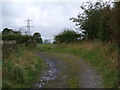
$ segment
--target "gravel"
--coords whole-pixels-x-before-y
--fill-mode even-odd
[[[57,59],[54,57],[44,53],[45,52],[38,52],[37,54],[44,60],[45,60],[47,68],[47,70],[45,72],[44,71],[42,76],[35,85],[35,89],[43,88],[48,84],[52,84],[48,81],[54,80],[58,78],[61,78],[56,75],[62,72],[62,69],[64,69],[65,65],[64,66],[65,62],[64,65],[62,61],[62,64],[61,62],[62,60]],[[95,68],[91,65],[83,60],[82,60],[78,58],[80,60],[76,60],[80,62],[78,64],[80,67],[80,69],[77,69],[81,71],[80,76],[80,83],[78,87],[81,88],[103,88],[103,85],[101,77],[97,72]],[[65,79],[61,81],[59,84],[59,88],[60,88],[60,84],[61,82],[61,85],[63,85],[66,79]],[[63,65],[60,68],[58,67],[60,64]],[[55,86],[53,83],[55,89],[56,87],[57,89],[57,83]],[[62,86],[61,86],[62,89],[64,87]],[[67,75],[63,75],[63,77],[65,76]],[[52,54],[54,54],[53,52]]]

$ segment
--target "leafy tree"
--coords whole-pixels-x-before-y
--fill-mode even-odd
[[[2,32],[2,35],[8,35],[13,34],[13,30],[12,29],[4,28]]]
[[[81,28],[87,31],[88,35],[87,38],[91,40],[94,39],[99,39],[103,41],[109,41],[111,37],[111,33],[112,33],[110,26],[108,24],[111,18],[111,9],[110,4],[106,2],[107,3],[102,2],[98,2],[94,3],[89,2],[87,3],[82,5],[81,8],[82,10],[83,8],[84,12],[77,15],[79,16],[76,18],[71,18],[69,19],[74,21],[72,22],[76,22],[76,25],[80,27],[78,28]]]
[[[113,8],[111,10],[111,15],[110,13],[111,17],[109,22],[109,26],[111,29],[111,33],[112,31],[111,36],[111,42],[119,44],[118,43],[120,44],[119,39],[120,41],[119,33],[120,35],[120,14],[119,16],[120,10],[120,2],[115,2]]]
[[[2,40],[5,41],[16,41],[16,45],[17,44],[28,46],[36,46],[37,43],[42,43],[42,39],[40,33],[36,32],[36,34],[35,32],[33,36],[27,35],[22,35],[21,32],[17,31],[13,31],[12,29],[5,28],[2,32]]]
[[[97,38],[103,41],[110,41],[111,33],[112,33],[111,30],[110,26],[108,24],[110,20],[111,16],[111,8],[109,4],[108,4],[104,7],[103,7],[100,13],[101,13],[101,16],[99,20],[98,31],[97,36],[99,37]]]
[[[2,35],[21,35],[21,32],[19,31],[15,31],[11,29],[5,28],[4,28],[2,32]]]
[[[67,29],[66,29],[59,34],[55,36],[55,39],[56,43],[66,43],[66,44],[70,43],[74,43],[78,41],[79,39],[80,37],[81,39],[81,35],[76,33],[75,31]]]
[[[37,32],[35,32],[33,36],[34,40],[38,43],[42,43],[42,41],[41,34]]]

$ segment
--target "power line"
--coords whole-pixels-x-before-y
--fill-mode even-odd
[[[31,26],[30,22],[33,20],[28,19],[24,21],[27,22],[27,25],[23,27],[27,29],[25,32],[26,35],[31,35],[31,31],[30,30],[32,29],[30,28],[35,26]]]

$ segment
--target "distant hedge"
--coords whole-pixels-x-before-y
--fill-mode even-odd
[[[2,40],[5,41],[14,40],[18,43],[16,44],[21,44],[28,43],[28,41],[33,39],[33,37],[28,35],[2,35]]]

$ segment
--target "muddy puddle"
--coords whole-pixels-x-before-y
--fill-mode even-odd
[[[39,54],[39,57],[40,55],[42,59],[45,60],[46,66],[46,71],[43,72],[42,76],[35,85],[35,89],[34,87],[35,90],[40,88],[44,88],[50,81],[56,79],[57,75],[57,74],[59,71],[57,67],[54,59],[49,57],[48,59],[48,56],[43,54]]]
[[[56,77],[57,71],[52,64],[48,63],[47,64],[47,70],[43,75],[40,81],[35,85],[35,89],[38,89],[43,87],[48,83],[49,83],[50,80],[54,80]]]

